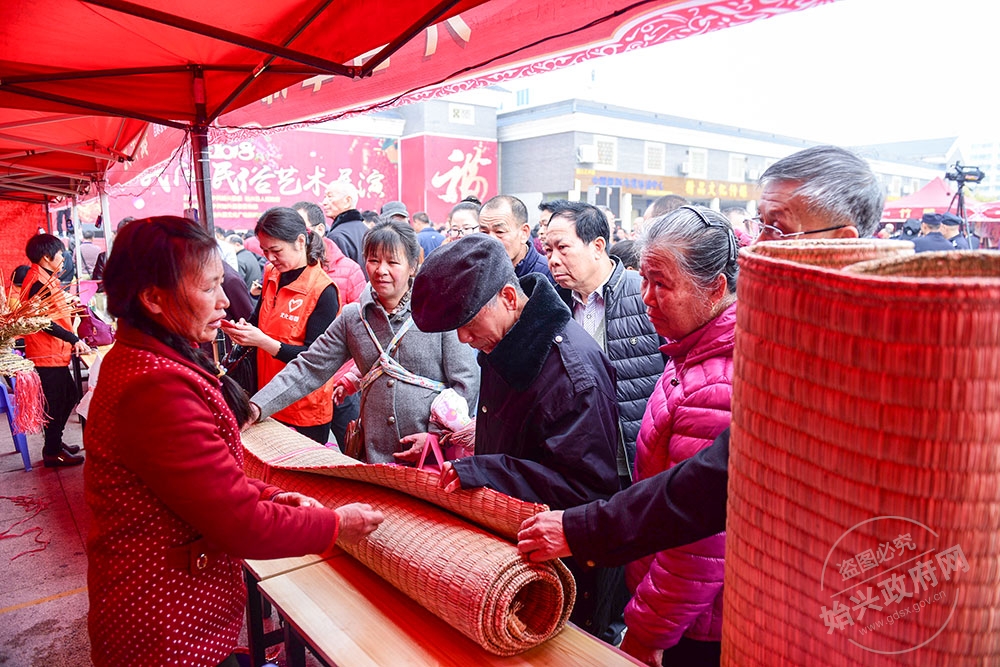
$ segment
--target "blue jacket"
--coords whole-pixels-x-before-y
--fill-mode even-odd
[[[935,251],[953,251],[955,248],[950,241],[946,239],[940,232],[932,232],[913,240],[914,248],[916,253]]]
[[[423,250],[425,260],[430,253],[442,244],[444,240],[444,236],[439,233],[431,227],[426,227],[417,234],[417,239],[419,244]]]
[[[555,282],[549,270],[548,265],[547,258],[538,252],[531,241],[526,243],[527,247],[527,253],[523,259],[515,266],[515,273],[518,278],[523,278],[530,274],[535,272],[543,274],[554,287]]]
[[[615,369],[617,378],[616,394],[624,448],[624,458],[619,456],[619,471],[624,476],[630,475],[634,468],[637,435],[645,412],[647,402],[665,367],[665,359],[659,348],[666,342],[656,332],[647,316],[646,307],[642,300],[641,277],[637,272],[625,270],[620,260],[612,256],[616,266],[604,287],[606,342],[606,353]],[[559,287],[557,290],[565,303],[572,309],[573,303],[571,290]]]

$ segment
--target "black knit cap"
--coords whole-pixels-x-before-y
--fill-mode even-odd
[[[414,322],[421,331],[430,333],[454,330],[465,325],[507,284],[516,280],[512,263],[502,243],[487,234],[475,233],[442,245],[429,255],[414,279],[411,298],[411,311]]]

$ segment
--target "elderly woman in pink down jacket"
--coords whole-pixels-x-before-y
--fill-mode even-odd
[[[651,222],[642,242],[643,299],[655,330],[669,342],[660,349],[671,358],[650,397],[637,440],[636,477],[643,480],[667,469],[708,446],[730,423],[736,296],[735,292],[737,240],[726,217],[702,207],[685,206]],[[725,534],[720,533],[689,545],[662,551],[626,566],[627,582],[634,595],[624,611],[628,629],[621,648],[648,665],[718,665],[720,654]]]

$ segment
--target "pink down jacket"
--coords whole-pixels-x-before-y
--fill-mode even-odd
[[[690,457],[709,445],[730,424],[736,308],[735,302],[707,324],[684,337],[661,348],[670,359],[649,400],[637,440],[637,479],[646,479]],[[682,636],[701,641],[721,641],[725,532],[688,545],[663,551],[629,564],[626,569],[627,583],[634,596],[625,609],[625,618],[630,637],[649,647],[664,649],[675,645]]]

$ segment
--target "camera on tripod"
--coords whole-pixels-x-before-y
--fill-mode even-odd
[[[945,173],[945,179],[953,181],[959,184],[974,183],[979,183],[984,179],[985,174],[979,167],[965,166],[956,161],[953,170]]]

